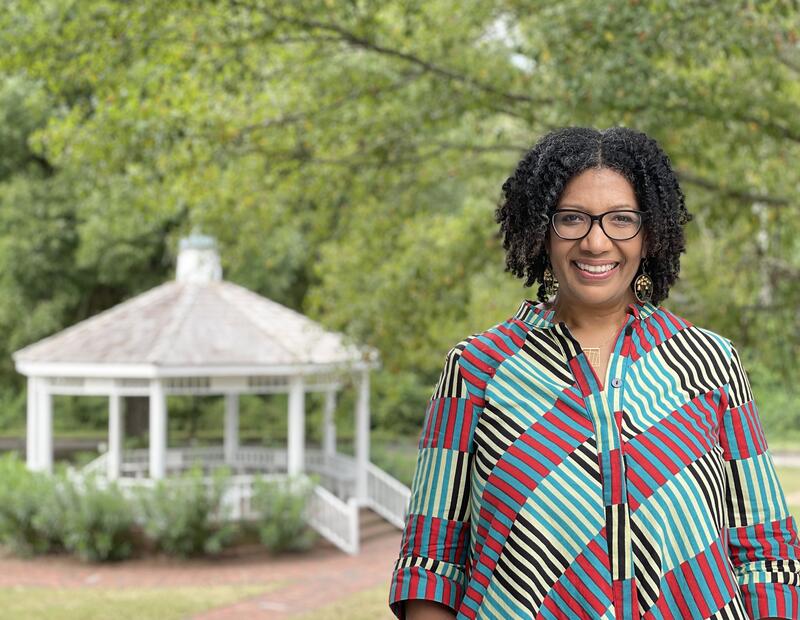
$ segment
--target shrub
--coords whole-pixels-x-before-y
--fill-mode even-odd
[[[317,476],[291,476],[277,479],[259,478],[254,480],[253,508],[259,512],[258,531],[261,542],[271,551],[276,552],[309,550],[316,540],[317,535],[307,524],[305,516],[307,502],[318,480]]]
[[[117,485],[94,476],[72,479],[65,476],[58,478],[57,487],[65,507],[63,518],[63,543],[65,548],[74,553],[84,561],[109,561],[126,559],[131,555],[133,548],[135,517],[131,504],[125,497]]]
[[[159,481],[153,488],[141,490],[140,505],[144,521],[144,531],[158,549],[170,555],[185,557],[202,553],[213,554],[219,553],[233,539],[236,532],[236,525],[228,521],[223,511],[222,501],[230,476],[230,470],[226,468],[217,469],[207,484],[201,468],[195,467],[177,479]]]
[[[0,458],[0,536],[0,543],[7,546],[16,554],[26,556],[46,552],[59,545],[60,531],[57,521],[50,520],[51,510],[57,501],[54,479],[43,473],[29,471],[16,454],[10,453]]]

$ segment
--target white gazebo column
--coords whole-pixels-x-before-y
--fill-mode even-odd
[[[294,376],[290,378],[289,387],[288,410],[288,459],[287,468],[290,475],[301,473],[304,469],[305,421],[304,384],[302,376]]]
[[[52,397],[43,379],[39,378],[38,382],[37,415],[37,429],[38,435],[37,464],[36,469],[50,473],[52,472],[53,459],[52,402]]]
[[[28,469],[33,470],[38,469],[38,430],[39,426],[38,421],[38,377],[30,376],[27,381],[27,402],[26,425],[26,462]]]
[[[107,458],[107,477],[111,480],[119,479],[122,456],[123,420],[123,398],[119,393],[114,393],[109,396],[109,436]]]
[[[167,415],[166,398],[162,380],[153,378],[150,383],[149,408],[149,461],[150,477],[154,479],[164,478],[166,469],[167,425]]]
[[[239,446],[239,396],[235,393],[227,393],[225,397],[224,443],[224,453],[225,463],[231,465],[234,463]]]
[[[369,462],[369,440],[370,424],[369,401],[369,369],[364,369],[357,382],[356,421],[355,427],[356,433],[355,455],[356,461],[356,499],[365,500],[367,496],[367,466]]]
[[[336,405],[336,391],[330,390],[325,393],[325,399],[323,421],[323,453],[327,456],[333,456],[336,452],[336,427],[334,418],[334,414]]]

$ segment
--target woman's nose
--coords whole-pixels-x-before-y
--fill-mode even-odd
[[[612,246],[612,242],[602,229],[600,225],[599,221],[592,221],[590,229],[586,236],[581,240],[582,249],[594,253],[598,253],[607,250]]]

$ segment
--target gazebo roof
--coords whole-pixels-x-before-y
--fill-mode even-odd
[[[333,366],[376,366],[378,361],[378,350],[349,343],[343,334],[329,331],[300,313],[235,284],[222,280],[221,265],[214,238],[193,234],[181,240],[175,279],[156,287],[14,353],[13,358],[18,370],[24,374],[136,377],[164,375],[184,376],[204,372],[220,375],[260,372],[271,374],[292,373],[301,368],[303,373],[328,371]]]
[[[343,334],[327,331],[322,326],[301,314],[238,285],[220,280],[208,282],[167,282],[105,311],[14,353],[14,362],[29,362],[104,364],[150,364],[160,366],[287,366],[317,364],[324,365],[362,361],[376,361],[377,352],[367,347],[358,347],[347,343]]]

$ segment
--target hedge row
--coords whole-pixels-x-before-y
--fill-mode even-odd
[[[252,505],[261,516],[257,523],[231,521],[223,506],[222,500],[231,478],[228,468],[216,469],[209,484],[198,467],[176,480],[160,481],[152,487],[138,488],[127,496],[115,483],[93,476],[77,476],[62,468],[54,475],[29,471],[16,454],[8,454],[0,459],[0,543],[18,555],[27,556],[65,550],[85,561],[122,560],[145,548],[180,557],[219,553],[247,529],[255,528],[262,543],[273,552],[308,550],[313,545],[317,535],[308,526],[303,516],[315,479],[310,484],[303,478],[276,480],[262,478],[255,481]]]

